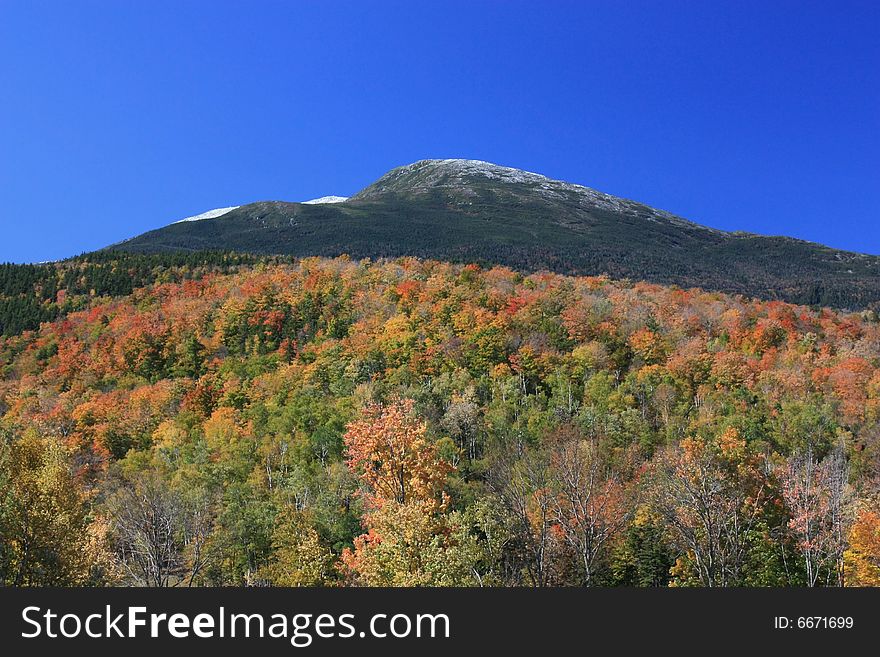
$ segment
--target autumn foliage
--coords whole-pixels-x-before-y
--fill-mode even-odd
[[[162,585],[520,585],[830,586],[878,584],[877,511],[880,476],[880,322],[872,311],[856,314],[643,283],[449,264],[412,258],[373,262],[345,258],[239,263],[234,270],[155,267],[149,285],[110,296],[52,293],[66,305],[63,316],[0,342],[0,581],[34,584],[120,583]],[[144,536],[161,536],[146,550]]]
[[[866,508],[861,511],[850,529],[849,542],[849,548],[844,555],[846,570],[846,583],[850,586],[880,586],[880,514],[874,509]]]
[[[426,423],[415,415],[413,399],[402,399],[387,405],[369,403],[362,411],[360,417],[349,424],[344,439],[347,452],[347,466],[359,477],[365,488],[365,494],[371,506],[380,507],[389,501],[404,505],[410,502],[417,502],[430,507],[445,505],[443,486],[450,469],[448,464],[439,457],[436,445],[428,441]]]

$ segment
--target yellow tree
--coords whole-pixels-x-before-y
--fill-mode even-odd
[[[412,501],[402,504],[391,502],[367,515],[368,532],[354,539],[354,550],[346,549],[342,555],[342,569],[349,581],[357,585],[376,586],[473,586],[487,583],[485,573],[480,571],[480,565],[485,562],[492,547],[489,541],[479,540],[476,534],[488,534],[480,524],[479,532],[470,530],[478,523],[459,512],[433,514],[427,511],[424,503]]]
[[[0,445],[0,555],[0,583],[16,586],[69,586],[84,585],[90,581],[92,566],[104,560],[92,551],[101,544],[90,531],[85,500],[70,470],[63,448],[60,444],[30,433],[7,445]]]
[[[333,559],[330,550],[322,544],[318,533],[310,523],[305,513],[296,510],[292,507],[286,507],[279,515],[273,535],[273,561],[266,569],[265,575],[273,585],[288,587],[315,586],[324,585],[332,581]]]
[[[880,515],[875,510],[866,508],[859,513],[849,533],[849,548],[844,555],[844,560],[846,577],[845,581],[846,585],[858,587],[867,586],[880,586]]]

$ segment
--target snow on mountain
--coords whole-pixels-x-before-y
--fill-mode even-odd
[[[348,197],[337,196],[333,195],[329,195],[302,202],[305,204],[317,204],[340,203],[346,201]]]
[[[646,221],[670,223],[721,234],[722,231],[692,223],[668,212],[652,208],[630,200],[618,197],[578,184],[553,179],[540,174],[478,160],[464,159],[427,159],[394,169],[353,197],[358,200],[372,199],[388,193],[403,193],[407,195],[426,193],[440,189],[448,189],[462,197],[477,197],[479,192],[473,181],[491,181],[500,183],[512,193],[533,198],[539,197],[550,203],[577,204],[587,211],[597,208],[625,216],[638,217]]]
[[[230,206],[232,207],[218,208],[193,216],[185,218],[173,223],[178,223],[203,220],[219,217],[228,213],[236,209],[241,206]]]

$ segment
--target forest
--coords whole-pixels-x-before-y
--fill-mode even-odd
[[[703,586],[880,586],[880,323],[874,311],[851,313],[665,285],[406,258],[359,261],[348,257],[203,262],[180,256],[173,262],[132,260],[128,270],[95,262],[53,268],[54,274],[37,300],[34,279],[15,287],[11,281],[44,274],[22,268],[0,279],[28,319],[0,336],[0,584],[16,586]],[[105,275],[104,290],[85,279]]]
[[[0,263],[0,335],[16,335],[24,331],[37,329],[42,322],[50,321],[87,306],[94,297],[115,297],[131,294],[134,289],[159,281],[166,282],[201,276],[209,272],[230,273],[240,266],[253,264],[258,260],[253,256],[223,251],[182,252],[145,256],[110,250],[84,254],[58,262],[35,264]],[[283,260],[263,257],[262,261],[279,261]]]

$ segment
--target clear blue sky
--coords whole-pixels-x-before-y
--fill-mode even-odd
[[[208,209],[266,199],[301,200],[328,194],[350,195],[393,167],[427,157],[468,157],[528,169],[648,203],[710,226],[800,237],[848,249],[880,253],[880,4],[877,0],[688,2],[667,1],[395,2],[152,0],[148,2],[0,0],[0,261],[42,261],[91,250]]]

